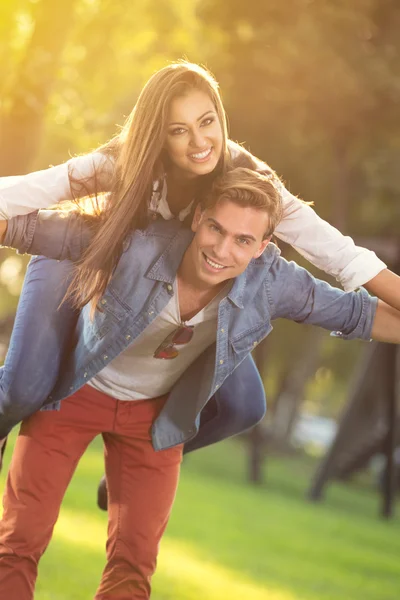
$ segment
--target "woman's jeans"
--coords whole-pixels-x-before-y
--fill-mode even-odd
[[[52,390],[63,366],[63,360],[73,342],[72,336],[78,314],[66,303],[61,304],[67,289],[72,266],[68,261],[61,262],[39,256],[32,258],[29,264],[20,298],[8,352],[4,366],[0,370],[0,439],[7,436],[12,427],[41,408]],[[188,452],[211,444],[237,434],[253,426],[264,417],[266,407],[265,396],[261,380],[253,360],[248,356],[228,378],[202,411],[199,433],[185,445],[184,451]]]

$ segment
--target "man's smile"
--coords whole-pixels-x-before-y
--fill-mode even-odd
[[[223,270],[224,269],[228,267],[220,264],[211,259],[203,252],[203,255],[206,265],[211,268],[214,272]]]

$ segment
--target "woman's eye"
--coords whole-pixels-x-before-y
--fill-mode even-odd
[[[170,135],[179,135],[185,132],[185,129],[183,128],[177,128],[169,131]]]
[[[204,121],[202,121],[201,126],[207,126],[213,123],[215,119],[213,117],[209,117],[209,118],[204,119]]]

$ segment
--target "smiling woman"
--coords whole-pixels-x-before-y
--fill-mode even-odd
[[[169,111],[167,133],[165,148],[170,161],[170,177],[177,178],[185,177],[192,178],[209,173],[216,167],[221,156],[223,143],[223,134],[221,125],[213,103],[209,95],[200,90],[189,90],[187,94],[181,97],[176,97],[171,103]]]

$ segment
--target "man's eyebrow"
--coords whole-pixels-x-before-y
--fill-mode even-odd
[[[236,236],[234,237],[239,238],[251,240],[257,242],[256,238],[252,235],[247,233],[238,233],[234,235]],[[224,233],[226,233],[226,231],[223,227],[218,221],[211,217],[207,217],[207,221],[211,221],[213,223]]]
[[[199,117],[198,117],[197,121],[201,121],[205,116],[211,113],[215,115],[216,113],[216,112],[212,110],[209,110],[207,111]],[[168,126],[177,125],[186,125],[186,123],[182,122],[172,122],[168,124]]]

